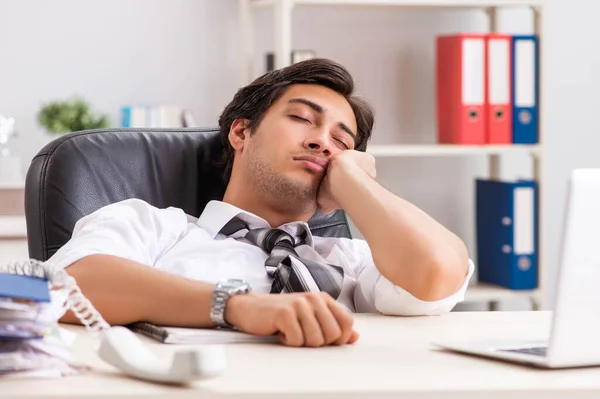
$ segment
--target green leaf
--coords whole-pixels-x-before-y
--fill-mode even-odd
[[[76,97],[70,99],[53,101],[43,105],[37,115],[37,122],[50,133],[61,134],[84,130],[93,129],[105,128],[109,127],[110,122],[107,115],[97,115],[92,111],[88,102],[80,98]]]

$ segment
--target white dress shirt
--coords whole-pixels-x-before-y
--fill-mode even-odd
[[[72,237],[48,262],[60,267],[67,267],[81,258],[94,254],[104,254],[117,256],[131,260],[171,273],[189,278],[211,283],[228,278],[240,278],[246,280],[255,292],[269,293],[272,279],[267,275],[264,263],[269,255],[243,238],[225,237],[218,232],[233,216],[240,216],[252,228],[269,226],[265,220],[229,204],[218,201],[210,201],[199,218],[188,216],[180,209],[174,208],[158,209],[139,199],[131,199],[109,205],[79,220],[75,225]],[[341,293],[338,301],[353,312],[378,312],[389,315],[437,315],[447,312],[464,299],[464,294],[474,269],[473,261],[469,260],[469,271],[461,288],[451,296],[438,301],[423,301],[387,280],[375,267],[370,249],[365,240],[314,236],[310,232],[305,222],[295,222],[279,226],[292,234],[301,226],[309,232],[306,243],[295,248],[298,254],[303,257],[340,266],[344,269],[344,279]]]

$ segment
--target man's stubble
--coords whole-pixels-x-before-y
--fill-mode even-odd
[[[318,186],[311,185],[296,181],[288,177],[277,171],[275,167],[265,159],[265,155],[254,149],[258,146],[250,146],[248,150],[245,167],[249,183],[257,190],[258,194],[271,204],[283,212],[288,212],[293,214],[302,213],[315,213],[317,206],[316,201],[318,190]]]

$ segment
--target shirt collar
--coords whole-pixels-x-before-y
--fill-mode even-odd
[[[228,203],[222,201],[212,200],[207,203],[205,208],[196,223],[200,227],[209,233],[212,238],[216,238],[223,227],[233,218],[237,216],[249,225],[249,229],[258,228],[267,228],[271,227],[267,221],[260,217]],[[313,236],[307,223],[300,221],[283,224],[278,227],[288,232],[294,236],[303,231],[306,232],[305,244],[314,247]]]

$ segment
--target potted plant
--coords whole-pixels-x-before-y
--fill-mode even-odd
[[[37,115],[37,122],[51,134],[61,134],[90,129],[105,128],[109,126],[109,120],[107,115],[99,114],[94,113],[86,100],[77,97],[69,99],[54,101],[44,104],[39,111]]]

